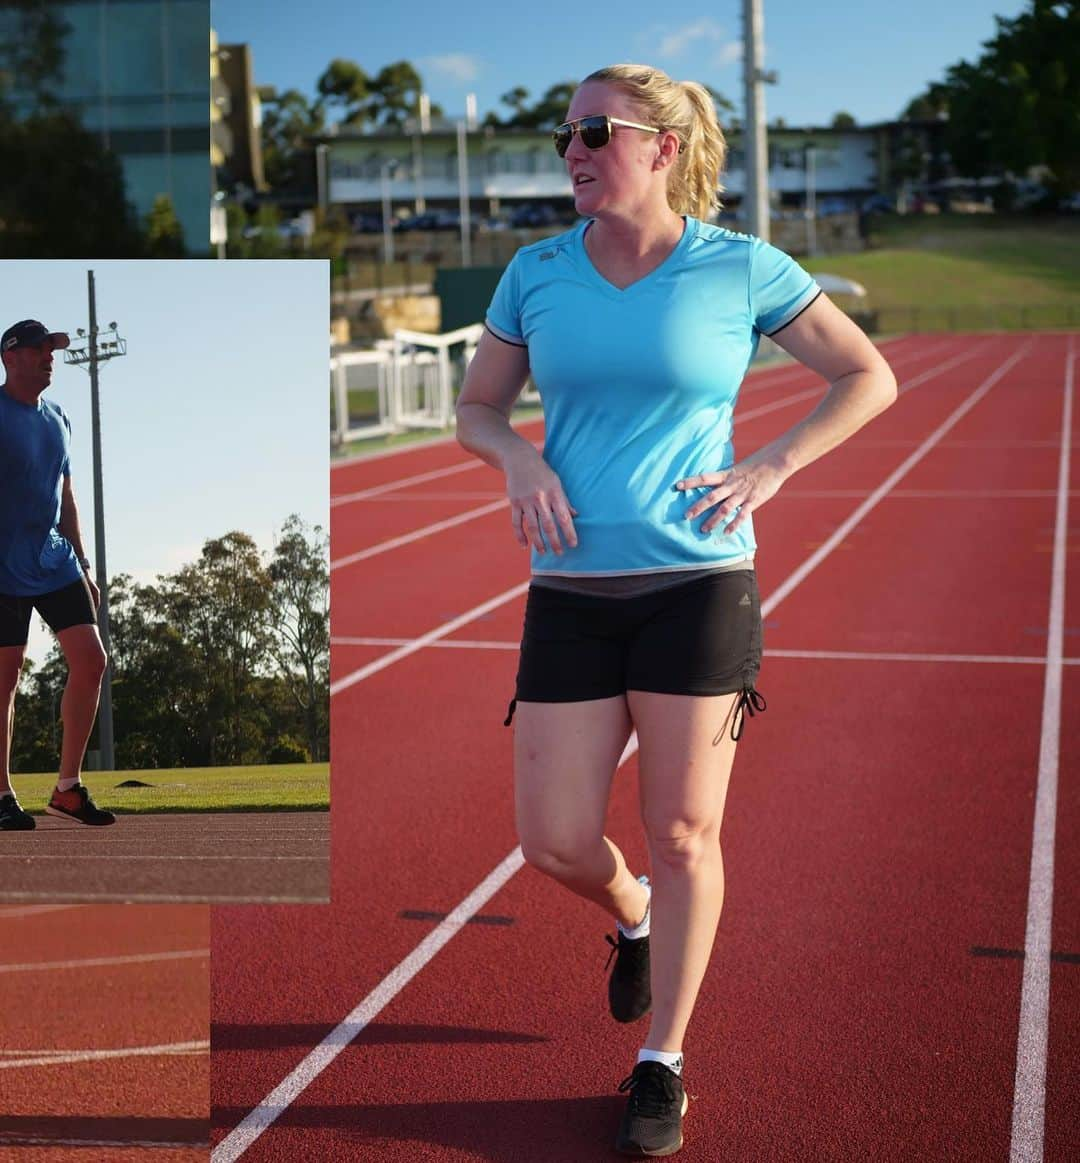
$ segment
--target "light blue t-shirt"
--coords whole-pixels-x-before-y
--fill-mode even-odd
[[[527,347],[532,376],[544,403],[545,457],[580,516],[574,519],[580,545],[560,556],[532,553],[532,573],[601,575],[698,568],[751,557],[756,546],[750,519],[729,536],[719,527],[704,535],[699,531],[708,514],[687,522],[683,515],[699,494],[674,490],[675,482],[693,474],[729,468],[733,463],[732,416],[738,392],[762,334],[770,335],[788,324],[822,292],[812,278],[787,255],[759,239],[687,218],[682,238],[660,266],[622,291],[598,274],[583,245],[588,221],[561,235],[520,249],[501,277],[487,315],[486,327],[502,341]]]
[[[32,406],[13,399],[0,385],[0,594],[27,597],[58,590],[80,579],[82,571],[71,545],[58,531],[64,477],[69,475],[70,422],[59,405],[40,399]]]

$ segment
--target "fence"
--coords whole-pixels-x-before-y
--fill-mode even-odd
[[[413,429],[446,429],[452,424],[454,397],[484,329],[477,324],[440,335],[400,330],[391,339],[377,341],[375,350],[341,353],[330,360],[333,437],[336,444]]]

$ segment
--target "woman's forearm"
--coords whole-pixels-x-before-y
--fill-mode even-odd
[[[493,467],[505,472],[507,460],[524,449],[535,450],[533,445],[513,429],[507,416],[493,406],[480,403],[459,403],[456,410],[457,422],[456,432],[459,443],[465,448]]]
[[[824,399],[805,419],[748,458],[752,460],[767,460],[777,465],[786,477],[806,466],[846,440],[895,401],[897,394],[896,380],[886,365],[875,369],[854,372],[835,381]]]

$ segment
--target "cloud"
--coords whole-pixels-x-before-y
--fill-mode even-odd
[[[477,79],[480,70],[477,59],[465,53],[449,53],[422,58],[420,62],[423,67],[431,72],[458,82],[467,82]]]
[[[682,56],[691,48],[707,44],[715,45],[715,50],[710,57],[711,62],[722,65],[733,63],[742,59],[742,41],[729,39],[726,29],[709,18],[703,18],[660,36],[657,54],[662,58],[676,58]]]

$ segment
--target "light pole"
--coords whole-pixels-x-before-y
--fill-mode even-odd
[[[317,204],[325,217],[328,203],[328,181],[327,164],[328,146],[324,143],[316,146]]]
[[[413,169],[414,173],[415,213],[419,215],[425,211],[426,203],[423,192],[423,155],[422,136],[430,131],[430,99],[427,93],[421,92],[419,96],[418,116],[413,135]]]
[[[770,230],[768,176],[768,158],[763,84],[776,82],[778,78],[774,71],[767,72],[763,69],[764,45],[762,0],[743,0],[744,42],[744,147],[746,162],[746,188],[744,198],[748,213],[748,231],[769,242]]]
[[[383,229],[384,261],[387,265],[394,261],[394,247],[392,226],[390,216],[390,179],[400,163],[395,159],[390,159],[382,163],[380,171]]]
[[[471,233],[468,164],[468,144],[467,133],[476,128],[476,95],[469,93],[466,98],[466,119],[458,122],[457,133],[459,204],[462,267],[471,267]]]
[[[812,142],[806,145],[805,150],[806,199],[805,214],[807,229],[807,245],[808,255],[814,256],[817,250],[816,235],[816,145]]]
[[[88,290],[90,327],[88,336],[79,328],[76,335],[87,338],[83,346],[69,346],[64,352],[64,363],[89,367],[91,386],[96,578],[101,597],[98,612],[99,630],[108,661],[102,684],[99,712],[99,739],[102,770],[115,770],[111,693],[112,666],[110,646],[107,566],[103,505],[102,457],[98,375],[98,364],[127,354],[126,341],[118,335],[116,322],[110,323],[107,331],[99,332],[97,327],[94,273],[88,270]]]

